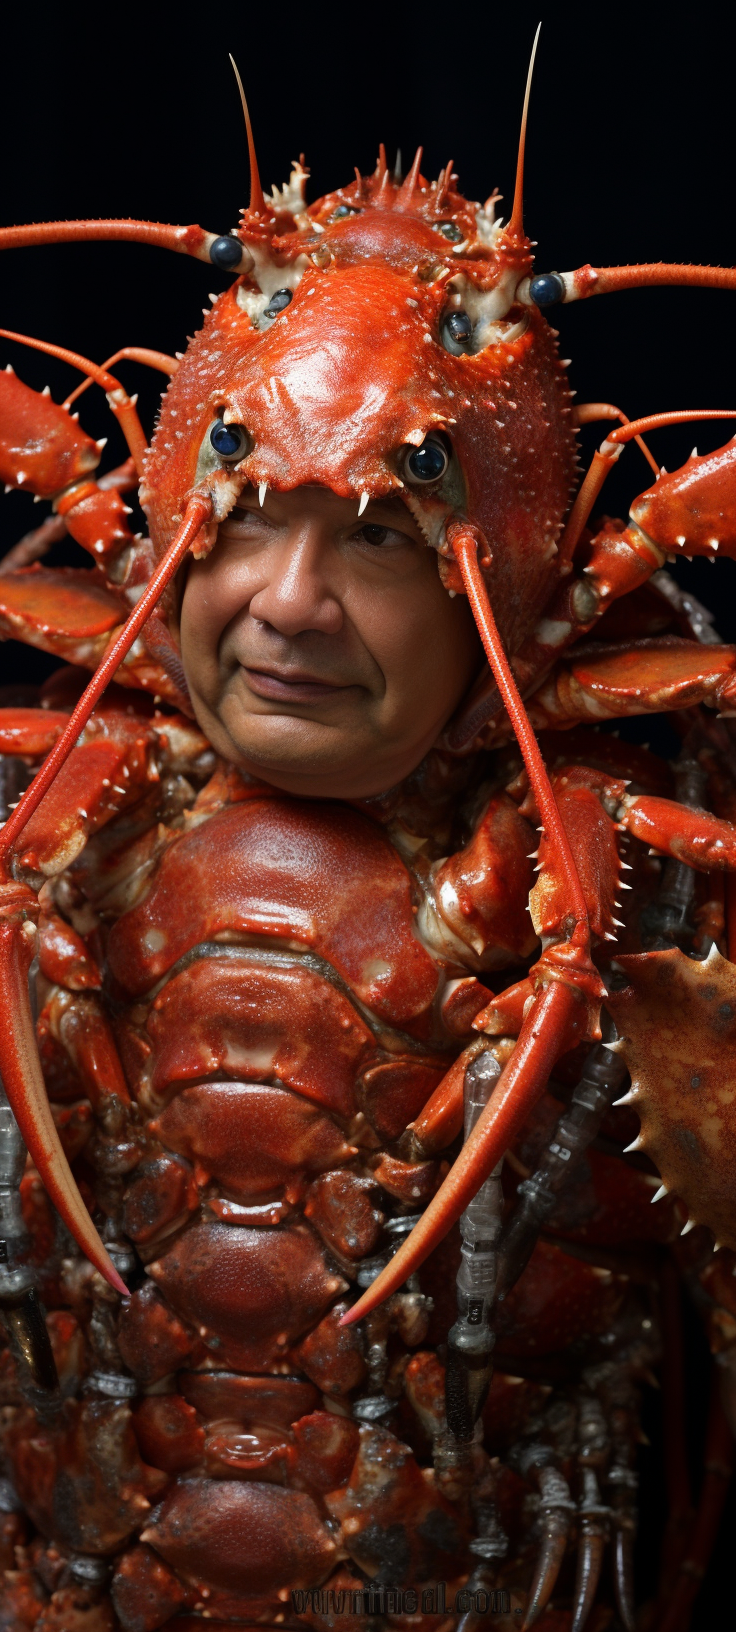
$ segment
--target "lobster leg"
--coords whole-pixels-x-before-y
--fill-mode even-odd
[[[528,1262],[540,1232],[553,1210],[557,1199],[598,1132],[602,1119],[622,1087],[627,1073],[622,1061],[602,1044],[596,1044],[588,1057],[568,1109],[558,1122],[552,1138],[535,1172],[518,1186],[519,1200],[501,1235],[498,1254],[497,1299],[502,1301],[522,1274]]]
[[[579,722],[594,722],[677,709],[704,702],[722,711],[732,712],[736,698],[736,647],[725,645],[697,645],[687,639],[645,639],[614,650],[592,646],[563,660],[527,702],[528,715],[535,728],[565,729]]]
[[[557,1469],[543,1462],[537,1469],[540,1494],[541,1541],[529,1595],[522,1632],[527,1632],[543,1612],[553,1592],[565,1554],[574,1508],[567,1483]],[[531,1458],[535,1453],[543,1455],[546,1450],[545,1446],[530,1447]]]
[[[483,642],[517,736],[548,845],[550,868],[564,912],[534,971],[534,1000],[522,1024],[517,1046],[454,1166],[406,1242],[341,1323],[348,1324],[360,1319],[405,1281],[452,1226],[494,1168],[542,1092],[557,1057],[580,1038],[598,1035],[599,1002],[606,991],[590,958],[590,930],[586,897],[573,853],[540,752],[502,648],[478,560],[478,530],[459,523],[448,528],[448,548],[453,550]]]
[[[497,1251],[501,1212],[501,1173],[499,1165],[481,1187],[460,1217],[461,1261],[457,1279],[458,1318],[449,1332],[446,1377],[446,1412],[448,1428],[456,1440],[466,1444],[472,1440],[475,1424],[483,1408],[490,1384],[495,1337],[490,1328],[489,1317],[494,1298],[498,1260]],[[465,1075],[465,1137],[470,1134],[500,1074],[498,1062],[489,1054],[471,1063]]]
[[[58,1378],[48,1335],[32,1276],[27,1267],[14,1261],[25,1234],[20,1202],[20,1184],[25,1164],[26,1152],[19,1127],[0,1083],[0,1307],[27,1391],[40,1404],[39,1396],[48,1403],[58,1391]]]
[[[607,1531],[607,1510],[602,1504],[595,1472],[590,1467],[584,1470],[584,1495],[580,1510],[580,1528],[572,1626],[570,1632],[583,1632],[594,1602],[602,1567]]]
[[[0,983],[7,1005],[7,1019],[0,1038],[0,1074],[22,1134],[52,1200],[81,1248],[114,1288],[125,1295],[126,1289],[97,1234],[68,1167],[50,1111],[37,1051],[28,990],[28,972],[35,949],[38,903],[31,888],[13,881],[9,872],[10,859],[18,838],[69,755],[101,694],[211,513],[210,499],[201,494],[191,497],[183,521],[151,581],[66,724],[48,758],[5,825],[0,836],[1,879],[0,884]]]
[[[563,652],[591,630],[613,602],[643,584],[674,555],[728,555],[736,551],[733,519],[736,515],[736,439],[716,453],[699,458],[694,454],[678,472],[658,474],[657,483],[635,501],[626,528],[608,522],[586,547],[583,571],[572,571],[573,558],[594,505],[627,440],[642,441],[637,431],[693,419],[733,417],[722,412],[660,414],[632,423],[608,404],[590,404],[594,417],[619,417],[625,422],[606,439],[596,454],[575,500],[557,552],[563,578],[535,629],[510,661],[516,681],[525,697],[560,659]],[[456,750],[466,748],[482,731],[485,743],[489,733],[505,727],[501,697],[492,672],[481,675],[447,730],[447,745]],[[544,719],[533,717],[534,725],[544,725]]]

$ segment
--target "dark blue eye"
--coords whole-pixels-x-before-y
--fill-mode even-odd
[[[341,204],[336,207],[332,213],[331,219],[334,221],[345,218],[351,215],[359,212],[345,204]]]
[[[445,447],[438,438],[430,436],[418,447],[411,447],[406,453],[404,459],[403,473],[407,481],[415,485],[437,482],[444,475],[449,463],[449,456]]]
[[[217,420],[210,433],[210,442],[220,458],[230,462],[242,459],[249,450],[250,440],[246,432],[241,426],[234,424],[226,424],[221,420]]]
[[[240,266],[242,257],[242,245],[234,236],[221,236],[216,238],[210,246],[209,254],[211,263],[218,268],[227,271],[232,271]]]
[[[441,339],[446,350],[454,355],[460,355],[468,352],[472,340],[473,328],[471,321],[467,313],[462,311],[452,311],[443,318],[441,325]]]
[[[293,297],[292,289],[284,288],[275,292],[271,297],[263,315],[268,318],[274,318],[289,305]]]
[[[435,229],[450,242],[456,244],[462,242],[464,238],[464,234],[457,224],[451,221],[435,222]]]
[[[565,294],[565,285],[561,276],[555,272],[537,275],[530,280],[529,293],[531,301],[539,307],[545,307],[563,301]]]

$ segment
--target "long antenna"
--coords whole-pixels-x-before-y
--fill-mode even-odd
[[[524,238],[523,215],[523,197],[525,150],[529,103],[535,58],[542,24],[540,20],[534,39],[527,78],[521,125],[518,153],[515,189],[512,212],[506,231],[506,237]]]
[[[229,57],[235,74],[240,94],[246,128],[249,154],[251,187],[249,207],[250,213],[264,215],[268,213],[261,185],[252,128],[247,103],[241,77],[233,56],[229,52]]]

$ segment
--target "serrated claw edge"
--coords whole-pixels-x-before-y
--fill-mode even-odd
[[[710,1228],[718,1240],[736,1251],[736,968],[714,948],[704,962],[693,961],[677,949],[622,957],[617,961],[630,983],[623,991],[610,993],[606,1004],[619,1032],[619,1049],[631,1073],[633,1094],[641,1122],[638,1149],[646,1153],[658,1168],[664,1191],[674,1192],[684,1203],[689,1219],[684,1231],[700,1223]]]

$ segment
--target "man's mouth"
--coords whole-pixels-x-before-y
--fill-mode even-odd
[[[297,672],[280,673],[244,666],[243,670],[250,690],[257,696],[276,702],[288,702],[306,704],[323,702],[352,687],[319,680],[308,675]]]

